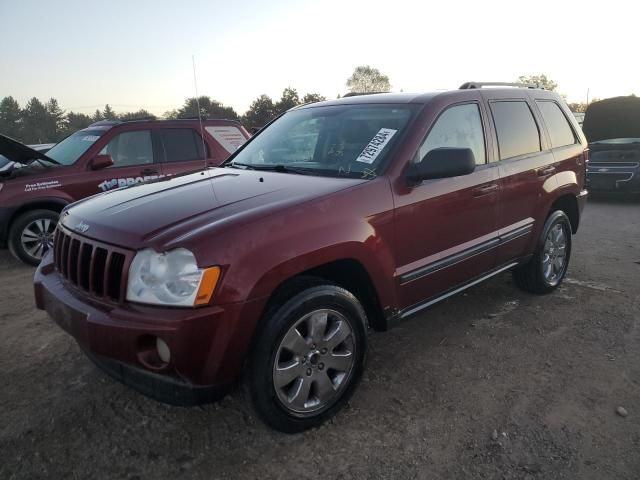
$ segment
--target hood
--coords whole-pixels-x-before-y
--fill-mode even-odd
[[[631,138],[636,138],[640,137],[640,98],[632,96],[626,96],[624,97],[615,97],[591,103],[586,110],[582,129],[588,141],[593,142],[610,139]]]
[[[365,180],[349,178],[337,178],[225,168],[219,168],[177,177],[170,177],[151,183],[137,185],[98,195],[72,205],[63,215],[62,225],[87,237],[127,248],[137,249],[149,246],[158,250],[187,245],[192,241],[217,229],[252,221],[290,207],[298,207],[304,202],[365,182]]]
[[[9,137],[0,134],[0,175],[8,175],[15,169],[30,164],[35,161],[41,159],[46,161],[50,164],[55,164],[56,162],[45,155],[45,154],[31,148]]]

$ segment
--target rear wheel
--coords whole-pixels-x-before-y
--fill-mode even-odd
[[[254,405],[261,418],[272,427],[283,432],[293,433],[317,426],[336,414],[350,397],[362,374],[366,348],[366,316],[358,300],[349,291],[334,285],[326,284],[307,288],[294,295],[268,318],[257,342],[249,369],[249,384]]]
[[[570,221],[564,211],[555,211],[548,218],[545,224],[534,255],[528,263],[519,267],[513,271],[514,280],[519,287],[532,293],[543,294],[553,291],[562,283],[568,268],[571,250],[572,233]]]
[[[19,216],[12,224],[9,233],[8,243],[11,253],[17,258],[30,265],[37,266],[46,252],[53,247],[54,232],[60,215],[56,212],[42,209],[29,211]]]

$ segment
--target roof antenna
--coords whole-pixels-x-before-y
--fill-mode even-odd
[[[208,168],[207,159],[207,151],[204,136],[204,130],[201,111],[200,107],[198,90],[197,86],[197,82],[195,60],[195,55],[192,54],[192,62],[193,72],[194,86],[196,99],[196,103],[198,111],[198,116],[200,127],[200,131],[202,143],[203,155],[204,169],[203,173],[206,172],[208,178],[210,179]],[[217,201],[214,187],[212,182],[210,181],[213,197]]]
[[[207,169],[206,152],[206,147],[204,137],[204,133],[202,117],[199,100],[199,96],[198,92],[195,62],[195,55],[192,55],[192,64],[193,70],[194,86],[196,98],[196,102],[198,111],[198,116],[200,127],[201,138],[202,140],[203,154],[204,168]]]

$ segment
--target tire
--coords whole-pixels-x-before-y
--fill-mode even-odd
[[[32,210],[24,213],[14,220],[9,230],[8,245],[13,256],[27,264],[37,266],[40,262],[43,256],[53,245],[53,236],[59,217],[58,212],[42,209],[37,210]]]
[[[367,321],[365,312],[357,298],[348,291],[335,285],[311,281],[308,287],[291,291],[289,296],[283,295],[287,300],[277,304],[267,316],[255,342],[248,368],[248,380],[250,393],[255,410],[265,423],[277,430],[287,433],[294,433],[318,426],[336,414],[350,398],[362,375],[367,345],[366,332]]]
[[[517,268],[513,272],[513,277],[517,286],[526,291],[537,294],[548,294],[560,286],[567,272],[571,253],[572,235],[571,225],[568,216],[562,211],[558,210],[550,214],[546,221],[539,239],[533,256],[528,263]],[[561,231],[562,239],[558,236]],[[560,247],[564,243],[564,248]]]

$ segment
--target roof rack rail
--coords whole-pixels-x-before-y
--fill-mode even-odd
[[[345,98],[357,96],[371,95],[385,93],[390,93],[388,92],[381,91],[379,92],[349,92],[345,94],[342,98]]]
[[[89,126],[91,127],[98,126],[110,126],[122,123],[122,121],[118,120],[102,120],[91,123]]]
[[[124,123],[128,122],[145,121],[153,121],[157,120],[157,117],[153,115],[148,115],[150,116],[137,117],[131,118],[127,118],[121,121]]]
[[[459,87],[459,89],[476,89],[490,86],[505,87],[533,88],[541,88],[536,85],[523,83],[499,82],[466,82]]]

